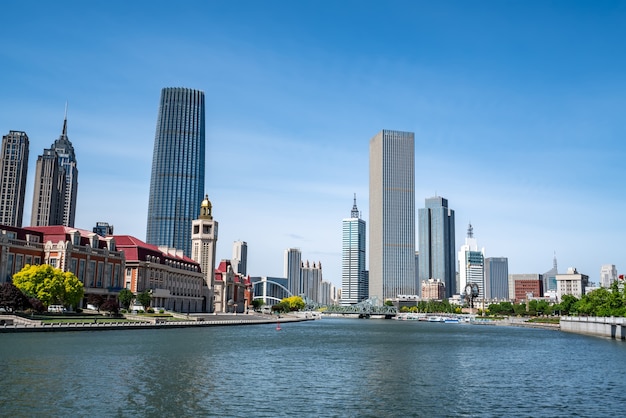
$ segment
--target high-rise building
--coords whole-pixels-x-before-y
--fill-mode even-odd
[[[303,296],[307,300],[320,303],[320,290],[323,277],[322,276],[322,267],[321,262],[311,263],[307,260],[301,264],[300,272],[302,284],[302,290],[299,294]]]
[[[302,285],[301,270],[301,263],[302,257],[300,249],[296,248],[289,248],[285,250],[284,257],[284,277],[287,278],[288,290],[294,295],[298,295],[302,294],[304,290]]]
[[[234,272],[241,275],[246,276],[247,274],[247,243],[244,241],[235,241],[233,245],[233,253],[231,262]]]
[[[419,230],[418,234],[420,259],[419,270],[419,277],[422,282],[431,279],[439,279],[445,284],[445,293],[448,298],[457,293],[456,284],[455,225],[454,210],[448,208],[448,200],[442,197],[436,196],[425,199],[425,208],[418,209],[418,216]]]
[[[508,259],[505,257],[491,257],[484,260],[485,276],[485,298],[488,300],[509,300],[508,268]]]
[[[3,136],[0,153],[0,225],[4,225],[16,227],[21,227],[22,225],[28,165],[29,149],[29,139],[25,132],[11,130],[7,135]]]
[[[484,257],[485,249],[479,250],[475,239],[473,235],[473,227],[469,223],[465,244],[461,246],[458,256],[460,283],[460,292],[464,294],[468,285],[476,284],[479,289],[479,293],[478,298],[484,300],[485,296],[484,269]]]
[[[361,217],[356,202],[356,193],[355,195],[350,218],[343,219],[342,224],[342,297],[341,304],[345,306],[355,304],[367,298],[366,269],[366,254],[365,250],[366,242],[366,226],[365,222]]]
[[[203,92],[185,88],[162,88],[154,145],[147,223],[147,243],[155,245],[163,245],[183,250],[185,255],[190,256],[192,220],[197,218],[204,191],[205,163],[205,98]]]
[[[75,222],[78,185],[78,174],[76,157],[72,143],[69,140],[67,134],[67,108],[66,111],[62,132],[58,139],[50,147],[56,151],[59,165],[64,172],[65,182],[65,188],[63,198],[63,206],[62,225],[66,226],[73,227]]]
[[[615,265],[611,264],[601,265],[600,280],[600,286],[602,287],[609,288],[613,282],[618,280],[617,270]]]
[[[31,218],[31,226],[45,226],[60,225],[73,227],[75,221],[78,185],[78,176],[77,163],[74,149],[67,135],[67,108],[66,110],[62,131],[58,139],[54,141],[49,149],[44,149],[43,154],[39,156],[36,163],[35,180]]]
[[[414,133],[383,130],[370,139],[369,199],[369,298],[376,297],[381,300],[396,298],[400,295],[418,295],[415,277],[415,248]]]
[[[64,204],[66,183],[65,178],[65,170],[59,165],[57,152],[53,149],[44,149],[43,154],[38,156],[35,169],[35,181],[32,205],[31,218],[31,226],[44,226],[63,225]]]

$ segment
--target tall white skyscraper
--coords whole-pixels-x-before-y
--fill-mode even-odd
[[[355,304],[367,298],[366,267],[366,226],[365,221],[361,219],[360,213],[357,207],[355,194],[354,202],[350,218],[343,219],[342,224],[342,293],[341,304],[345,306]]]
[[[244,241],[235,241],[233,245],[233,253],[231,263],[234,272],[246,276],[247,274],[247,243]]]
[[[296,248],[289,248],[285,250],[284,259],[284,277],[287,278],[289,291],[294,295],[298,295],[302,294],[304,290],[302,285],[301,270],[301,265],[302,257],[300,249]]]
[[[602,265],[600,275],[600,286],[602,287],[609,288],[613,282],[617,280],[618,278],[616,266],[612,264],[605,264],[607,265]]]
[[[415,180],[414,133],[383,130],[370,139],[369,195],[369,298],[376,297],[382,300],[395,298],[399,295],[418,295],[415,277],[415,199],[414,184]]]
[[[473,235],[473,227],[469,223],[465,244],[461,246],[458,256],[460,283],[459,293],[464,293],[467,285],[475,283],[479,289],[479,299],[485,298],[484,269],[484,257],[485,249],[479,250],[475,239]]]

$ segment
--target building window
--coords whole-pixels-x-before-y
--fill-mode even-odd
[[[103,262],[98,262],[97,279],[97,287],[102,287],[102,282],[104,270]]]

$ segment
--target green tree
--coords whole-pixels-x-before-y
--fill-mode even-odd
[[[151,293],[147,290],[140,293],[136,296],[136,300],[143,306],[144,310],[147,310],[151,303],[152,298]]]
[[[290,297],[284,298],[281,300],[281,304],[284,303],[288,306],[288,310],[286,311],[295,311],[302,310],[306,306],[304,300],[299,296],[292,296]]]
[[[19,272],[13,276],[13,282],[15,286],[23,292],[26,296],[38,299],[46,306],[53,304],[61,304],[67,307],[72,306],[77,307],[84,295],[84,286],[72,272],[64,272],[57,268],[45,264],[43,265],[27,265]]]
[[[560,311],[561,315],[569,315],[570,313],[577,312],[574,305],[579,301],[575,296],[566,294],[562,296],[561,301],[556,307],[555,305],[555,310]]]
[[[118,295],[118,299],[121,305],[127,310],[129,309],[132,302],[135,297],[135,295],[128,289],[121,289]]]
[[[256,310],[260,309],[264,304],[263,300],[261,299],[253,299],[252,302],[253,309]]]

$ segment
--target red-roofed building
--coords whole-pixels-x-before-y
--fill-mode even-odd
[[[250,278],[233,272],[231,260],[221,260],[219,265],[214,274],[214,312],[234,312],[241,313],[246,312],[251,303],[252,289]]]
[[[35,231],[28,231],[22,228],[7,226],[0,226],[0,283],[11,281],[13,274],[17,273],[26,265],[40,265],[44,256],[43,245],[43,234]]]
[[[99,295],[105,298],[116,297],[118,293],[123,287],[124,254],[117,249],[114,237],[102,237],[92,232],[76,228],[56,225],[57,226],[47,226],[27,227],[22,229],[31,233],[41,234],[43,246],[42,264],[47,264],[65,271],[71,271],[84,284],[85,296],[80,307],[84,307],[90,295]]]
[[[192,259],[183,255],[182,251],[148,244],[134,237],[127,235],[114,235],[117,248],[124,253],[126,262],[125,267],[124,286],[136,294],[148,290],[152,295],[152,307],[181,312],[207,312],[208,288],[205,284],[204,275],[201,271],[199,264]]]

